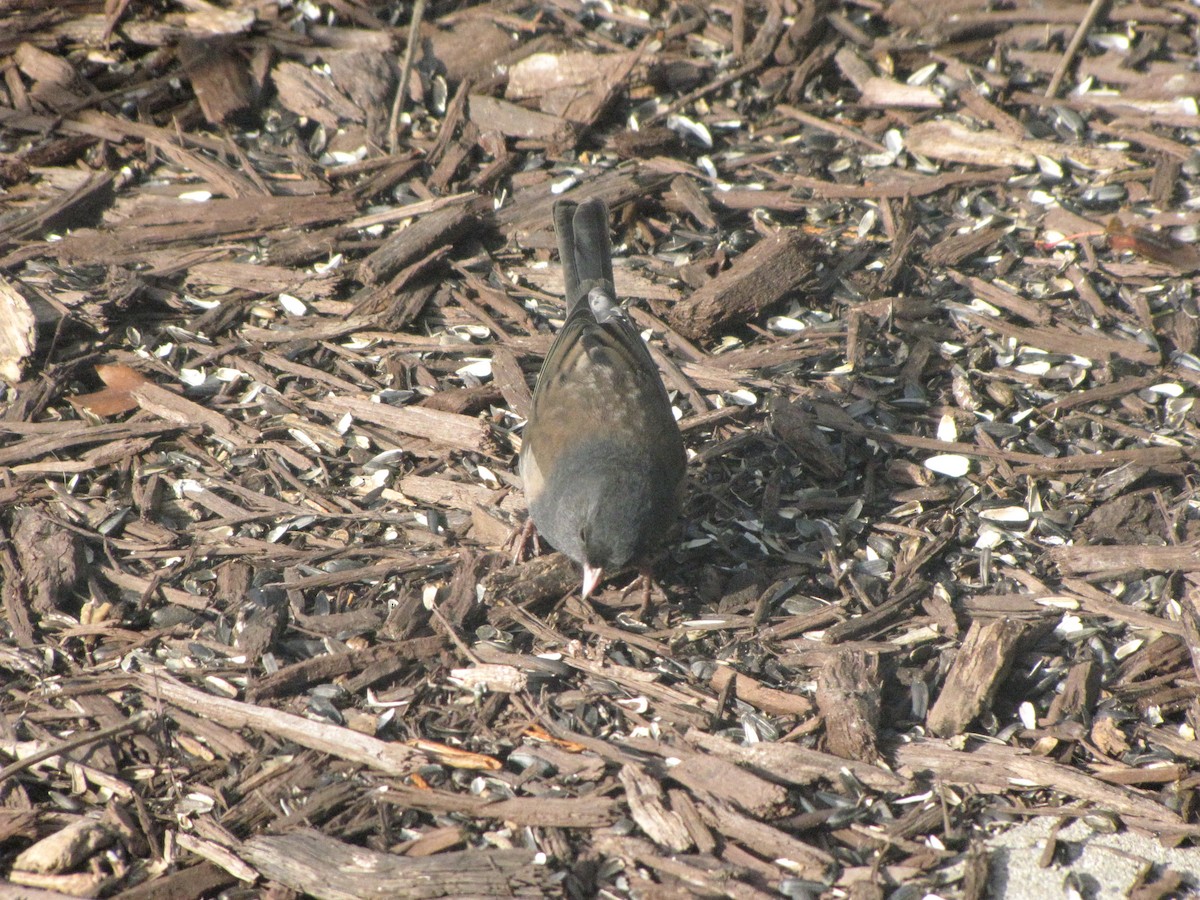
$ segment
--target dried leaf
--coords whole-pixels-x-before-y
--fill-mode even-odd
[[[148,383],[148,379],[132,368],[121,364],[102,364],[96,366],[97,374],[107,386],[100,391],[68,398],[73,405],[101,417],[116,415],[134,410],[140,405],[131,393],[135,389]]]
[[[494,757],[473,753],[447,745],[423,739],[415,739],[406,743],[432,757],[442,764],[454,768],[470,770],[497,771],[503,767],[502,763]]]

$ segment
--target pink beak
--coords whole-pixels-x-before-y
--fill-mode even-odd
[[[603,576],[603,570],[584,564],[583,569],[582,595],[585,599],[596,589]]]

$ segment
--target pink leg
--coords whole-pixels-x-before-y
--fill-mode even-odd
[[[650,608],[653,580],[653,572],[649,566],[644,566],[639,569],[640,576],[643,586],[643,590],[642,601],[637,614],[638,619],[643,621]]]
[[[521,528],[515,531],[512,540],[514,548],[512,559],[512,564],[518,564],[525,559],[526,551],[531,540],[534,545],[535,552],[539,549],[532,517],[528,517]]]

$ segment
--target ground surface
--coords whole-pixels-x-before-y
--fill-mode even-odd
[[[1131,889],[1145,899],[1197,889],[1184,856],[1198,832],[1200,603],[1198,226],[1200,222],[1199,9],[1187,3],[630,3],[429,3],[407,68],[410,3],[0,0],[0,601],[0,874],[10,882],[82,897],[276,896],[982,896],[1009,862],[995,835],[1050,816],[1047,891],[1095,890],[1073,867],[1069,824],[1138,841]],[[609,201],[619,275],[678,409],[691,457],[685,522],[656,567],[660,587],[646,610],[624,574],[583,605],[574,567],[549,552],[514,567],[505,541],[525,510],[513,469],[532,381],[562,309],[549,212],[555,198]]]

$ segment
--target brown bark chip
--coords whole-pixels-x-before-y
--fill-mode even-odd
[[[71,595],[83,573],[83,547],[77,534],[39,509],[27,508],[16,511],[12,536],[24,583],[31,589],[30,601],[34,612],[44,615],[52,611],[65,608],[74,599]]]
[[[927,724],[932,734],[946,737],[962,732],[990,704],[1012,664],[1019,641],[1030,626],[1018,620],[1004,618],[989,623],[975,622],[968,631],[950,669],[943,687],[927,718]]]
[[[692,341],[710,340],[718,331],[744,324],[802,287],[813,284],[821,265],[822,253],[819,243],[798,229],[786,229],[760,241],[735,262],[730,268],[667,312],[672,325]]]
[[[825,728],[826,749],[835,756],[872,763],[879,756],[876,745],[880,703],[879,658],[877,654],[847,652],[835,654],[822,668],[818,681],[816,699]]]

